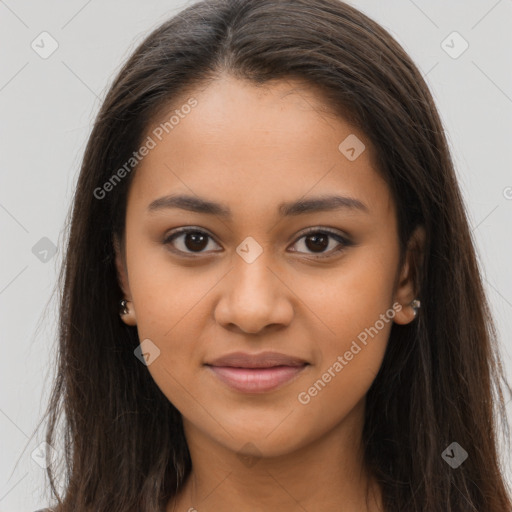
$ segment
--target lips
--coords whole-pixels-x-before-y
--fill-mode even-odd
[[[237,352],[223,356],[205,364],[210,371],[220,380],[234,390],[246,393],[262,393],[271,391],[279,388],[293,379],[309,365],[304,359],[275,352],[266,352],[258,354],[252,354]]]
[[[297,357],[287,355],[275,352],[265,352],[258,354],[252,354],[240,352],[236,352],[218,358],[206,364],[212,366],[232,367],[243,368],[266,368],[278,366],[284,366],[295,367],[302,366],[307,363],[306,361]]]

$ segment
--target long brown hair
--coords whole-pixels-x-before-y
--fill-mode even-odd
[[[365,462],[382,487],[385,511],[510,512],[512,507],[498,453],[499,417],[508,444],[509,435],[503,390],[507,386],[500,360],[496,336],[483,288],[467,217],[440,118],[424,78],[403,49],[385,29],[351,6],[337,0],[211,0],[194,3],[156,29],[140,45],[119,72],[104,101],[87,144],[74,199],[65,261],[60,276],[60,323],[57,372],[48,409],[47,443],[58,449],[56,434],[62,435],[66,475],[63,496],[58,495],[55,466],[50,465],[47,472],[58,512],[159,512],[181,488],[192,467],[179,413],[163,394],[133,352],[139,344],[136,327],[127,327],[119,318],[120,289],[114,263],[113,235],[123,235],[127,193],[136,165],[101,198],[97,192],[136,151],[157,113],[176,102],[176,98],[227,73],[255,84],[290,78],[302,80],[326,94],[334,112],[362,129],[376,150],[378,170],[387,182],[396,202],[402,257],[410,235],[419,224],[426,230],[426,245],[418,286],[422,306],[417,320],[410,325],[393,325],[383,364],[368,393],[364,430]],[[468,457],[457,469],[450,466],[441,454],[454,441],[468,453]],[[61,412],[64,416],[62,432],[58,428]]]

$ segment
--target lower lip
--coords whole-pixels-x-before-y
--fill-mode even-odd
[[[208,366],[215,374],[218,378],[232,388],[240,392],[251,393],[259,393],[268,392],[276,389],[290,381],[306,368],[307,365],[294,367],[286,366],[280,366],[268,368],[258,368],[254,369],[248,368],[223,367],[217,366]]]

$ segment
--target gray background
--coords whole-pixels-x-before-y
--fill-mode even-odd
[[[0,359],[0,511],[30,512],[48,503],[44,496],[45,472],[30,455],[44,439],[44,427],[38,425],[47,403],[55,351],[56,303],[52,303],[45,309],[54,285],[62,254],[62,232],[85,144],[96,112],[112,79],[132,50],[150,31],[189,2],[156,0],[149,2],[130,0],[70,0],[66,1],[0,0],[0,131],[0,228],[2,244],[0,274],[0,316],[3,355]],[[359,0],[350,2],[388,29],[406,49],[427,79],[445,125],[466,203],[485,278],[485,283],[501,338],[501,347],[508,377],[512,381],[512,274],[511,263],[512,177],[510,152],[512,125],[512,0],[433,1],[421,0]],[[30,45],[45,30],[59,43],[56,51],[44,60]],[[444,50],[459,53],[462,42],[450,35],[456,30],[470,46],[455,59]],[[509,458],[507,459],[508,480],[512,482]],[[511,418],[512,401],[507,406]]]

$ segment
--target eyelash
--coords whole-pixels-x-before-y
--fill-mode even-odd
[[[332,257],[353,244],[350,240],[336,232],[326,228],[318,228],[314,227],[309,229],[302,233],[300,237],[295,240],[294,244],[311,234],[325,234],[334,239],[341,244],[341,246],[328,252],[326,256],[325,253],[317,253],[321,255],[314,255],[314,253],[310,253],[314,259],[319,259]],[[215,241],[213,237],[207,232],[198,228],[182,228],[175,231],[165,238],[164,245],[169,245],[179,236],[191,233],[197,233],[205,235]],[[202,251],[196,252],[187,252],[172,248],[171,251],[187,257],[197,257],[192,255],[196,254],[198,255],[203,253]]]

